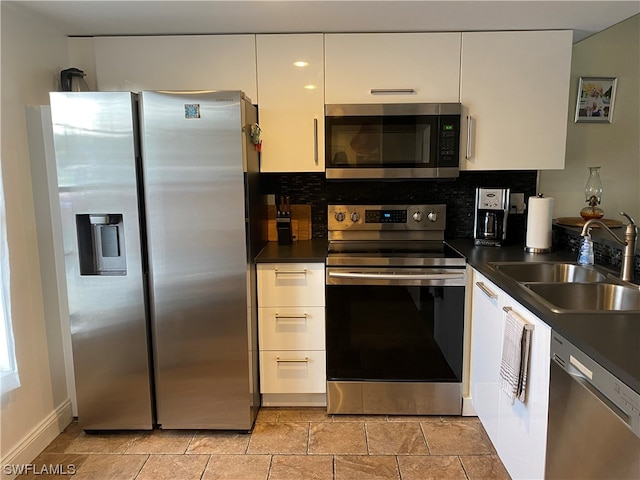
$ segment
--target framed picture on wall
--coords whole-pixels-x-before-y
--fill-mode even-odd
[[[617,78],[611,77],[581,77],[579,83],[575,118],[575,122],[608,123],[612,123],[612,118],[616,89]]]

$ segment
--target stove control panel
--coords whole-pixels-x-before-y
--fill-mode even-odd
[[[444,230],[446,226],[446,204],[435,204],[431,205],[328,205],[328,231],[334,231],[338,230],[389,231],[398,230],[402,231],[413,230]]]

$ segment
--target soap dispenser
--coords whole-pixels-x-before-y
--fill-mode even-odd
[[[578,260],[578,264],[583,265],[594,265],[594,251],[593,242],[590,233],[590,228],[586,235],[582,238],[579,251]]]

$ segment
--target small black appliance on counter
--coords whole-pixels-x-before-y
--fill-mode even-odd
[[[476,189],[476,195],[474,229],[474,245],[497,246],[501,246],[506,240],[507,221],[509,210],[509,203],[510,189],[490,188],[484,188],[480,187]]]

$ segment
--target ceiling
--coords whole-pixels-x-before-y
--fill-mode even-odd
[[[14,1],[46,17],[67,35],[79,36],[264,33],[430,31],[534,30],[539,29],[570,29],[574,31],[574,43],[624,20],[640,12],[640,0],[570,1],[483,0],[411,1],[342,0],[316,1],[291,0],[233,1],[154,1],[34,1]]]

